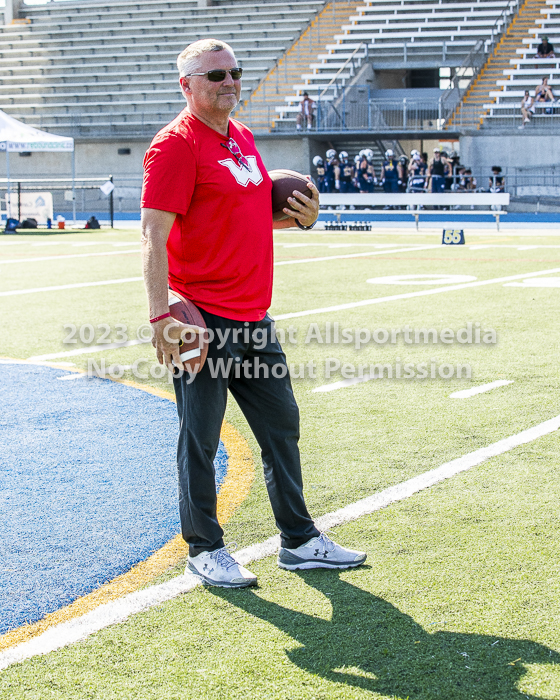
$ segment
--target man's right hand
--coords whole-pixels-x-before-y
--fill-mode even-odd
[[[192,342],[194,335],[204,333],[205,329],[198,326],[190,325],[182,323],[170,317],[168,317],[152,324],[153,331],[152,344],[156,350],[157,359],[160,364],[165,364],[171,372],[174,366],[184,370],[184,366],[180,359],[180,355],[179,342],[187,337],[187,341]]]

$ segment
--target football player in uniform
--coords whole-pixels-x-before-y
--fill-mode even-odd
[[[360,161],[357,167],[358,174],[357,177],[359,191],[362,193],[372,193],[374,189],[375,179],[375,173],[372,162],[373,156],[371,149],[364,149],[359,153]]]
[[[340,161],[335,173],[337,181],[339,182],[339,186],[337,189],[342,193],[350,193],[354,192],[353,178],[354,172],[353,166],[349,161],[347,151],[341,151],[339,155]]]
[[[399,159],[397,166],[398,176],[398,188],[399,192],[407,192],[408,176],[408,159],[406,155],[402,155]]]
[[[411,162],[409,168],[408,184],[407,191],[410,192],[424,192],[426,189],[426,178],[427,168],[426,164],[418,151],[411,151]]]
[[[326,175],[326,171],[323,159],[318,155],[313,158],[313,164],[316,169],[316,180],[318,189],[320,193],[324,193],[328,192],[327,188]]]
[[[385,161],[384,161],[381,173],[381,180],[383,188],[386,193],[398,193],[398,181],[399,177],[398,173],[397,164],[394,159],[394,152],[389,148],[385,153]]]
[[[336,188],[335,187],[335,183],[336,179],[335,174],[335,168],[337,168],[339,163],[338,164],[337,154],[334,149],[329,149],[326,153],[327,162],[326,165],[326,178],[327,192],[334,192]]]

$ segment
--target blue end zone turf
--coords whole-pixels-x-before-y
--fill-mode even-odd
[[[0,393],[2,408],[0,419],[0,510],[4,515],[0,530],[0,634],[37,620],[106,583],[155,552],[179,532],[176,472],[176,448],[178,422],[175,403],[140,390],[107,380],[82,378],[69,381],[59,380],[70,373],[63,370],[27,364],[0,364]],[[217,488],[223,483],[227,468],[227,454],[221,442],[215,462]]]

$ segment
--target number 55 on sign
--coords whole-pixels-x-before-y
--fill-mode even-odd
[[[447,245],[456,245],[465,244],[464,232],[463,230],[445,229],[443,231],[442,244]]]

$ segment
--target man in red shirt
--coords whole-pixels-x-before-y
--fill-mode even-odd
[[[312,228],[318,215],[319,193],[311,182],[312,199],[295,190],[287,220],[272,223],[271,183],[249,129],[230,117],[239,100],[241,71],[230,46],[213,38],[193,43],[178,56],[181,89],[188,105],[179,116],[157,134],[145,156],[142,202],[142,237],[143,267],[158,360],[171,368],[173,363],[181,368],[177,339],[189,328],[169,318],[168,286],[194,302],[200,309],[208,328],[214,332],[206,363],[194,379],[186,373],[174,378],[180,424],[178,451],[179,499],[182,534],[189,547],[187,570],[212,586],[242,587],[256,584],[256,577],[235,561],[224,546],[223,532],[216,518],[216,494],[213,461],[218,447],[228,388],[239,404],[261,448],[267,488],[281,539],[278,566],[288,569],[356,567],[365,561],[365,553],[344,549],[317,530],[304,503],[299,452],[299,415],[289,378],[285,355],[274,334],[273,321],[267,313],[272,294],[272,229],[296,225],[303,229]]]

